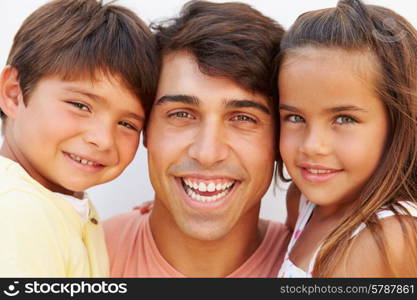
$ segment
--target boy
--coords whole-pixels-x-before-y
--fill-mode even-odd
[[[0,150],[0,233],[2,240],[0,251],[0,276],[15,277],[108,277],[108,262],[101,224],[91,203],[83,191],[92,186],[110,181],[119,175],[132,160],[138,146],[140,133],[154,97],[158,62],[153,36],[148,28],[134,13],[123,7],[101,3],[94,0],[57,0],[42,6],[27,18],[16,35],[5,67],[0,77],[0,105],[3,122],[4,142]]]

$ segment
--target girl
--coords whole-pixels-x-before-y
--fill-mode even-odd
[[[294,230],[279,277],[370,277],[417,276],[417,32],[405,19],[388,9],[379,6],[365,5],[356,0],[340,0],[336,8],[313,11],[301,15],[283,38],[278,80],[280,104],[280,157],[278,162],[280,176],[284,181],[284,164],[295,185],[291,185],[287,197],[288,217],[287,222]]]

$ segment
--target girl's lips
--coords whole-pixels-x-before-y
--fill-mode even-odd
[[[319,169],[323,171],[319,172],[314,172],[309,171],[309,169],[301,167],[301,169],[300,167],[302,177],[306,180],[312,183],[322,183],[332,179],[333,178],[337,175],[343,171],[341,170],[334,170],[326,169],[328,170],[321,169]]]

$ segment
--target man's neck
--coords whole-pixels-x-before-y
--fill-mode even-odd
[[[168,263],[179,272],[188,277],[225,277],[232,273],[248,260],[250,256],[254,253],[261,243],[266,232],[266,222],[260,221],[258,216],[259,212],[256,208],[256,214],[253,213],[243,217],[224,237],[214,240],[203,240],[194,238],[181,231],[171,216],[165,215],[165,212],[161,212],[156,204],[150,216],[150,224],[153,237],[158,248],[161,254]]]

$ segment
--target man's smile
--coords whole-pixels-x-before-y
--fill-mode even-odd
[[[226,179],[222,178],[216,179],[209,179],[211,180],[197,178],[193,177],[182,177],[181,179],[182,185],[184,189],[188,196],[197,201],[204,202],[212,202],[224,197],[233,189],[236,180]]]

